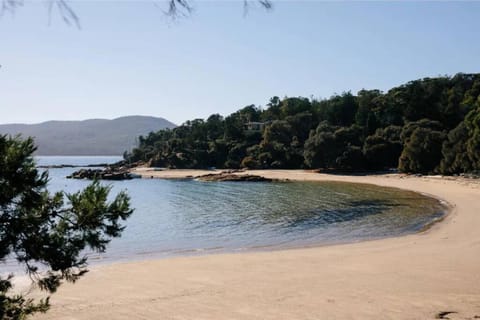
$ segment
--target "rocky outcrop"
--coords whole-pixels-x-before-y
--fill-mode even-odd
[[[243,182],[241,181],[250,182],[267,182],[274,181],[271,179],[256,175],[244,174],[240,175],[234,174],[227,172],[221,172],[223,173],[208,174],[195,177],[195,179],[199,180],[200,181],[228,181]]]
[[[81,169],[66,177],[72,179],[87,179],[92,180],[96,179],[101,180],[124,180],[133,179],[135,176],[131,174],[127,171],[117,172],[105,169]]]
[[[102,169],[86,169],[84,168],[74,172],[66,178],[73,179],[87,179],[92,180],[96,179],[101,180],[127,180],[135,178],[142,178],[138,175],[128,171],[132,168],[144,163],[138,163],[128,164],[124,161],[121,161],[112,165],[109,165]]]

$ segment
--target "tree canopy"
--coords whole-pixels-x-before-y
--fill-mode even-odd
[[[87,261],[85,250],[103,252],[111,239],[119,236],[124,228],[121,224],[132,212],[128,195],[122,191],[109,202],[110,187],[100,185],[99,182],[94,182],[83,190],[72,194],[60,192],[52,194],[47,190],[48,172],[39,173],[32,155],[35,149],[32,139],[0,135],[0,264],[7,259],[15,259],[23,266],[35,285],[52,294],[64,281],[74,282],[87,272]],[[23,319],[34,312],[45,312],[49,306],[49,299],[35,301],[18,294],[11,293],[13,275],[0,278],[0,319]]]
[[[124,156],[131,161],[147,161],[153,166],[177,168],[204,168],[209,167],[232,168],[321,168],[341,170],[378,170],[397,168],[403,172],[452,174],[480,170],[480,74],[459,74],[451,77],[426,78],[412,81],[384,92],[377,90],[361,90],[355,95],[349,92],[334,95],[326,99],[312,99],[301,97],[272,97],[264,107],[249,105],[228,116],[213,115],[205,120],[199,119],[188,121],[177,128],[155,132],[139,139],[139,146]]]

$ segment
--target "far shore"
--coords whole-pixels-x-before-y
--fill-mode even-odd
[[[92,267],[90,273],[73,285],[64,285],[52,298],[52,308],[47,314],[34,317],[38,319],[292,319],[439,319],[443,312],[452,312],[445,316],[451,319],[480,319],[480,181],[461,178],[429,176],[422,177],[393,174],[355,176],[324,174],[301,170],[252,170],[238,173],[259,175],[271,179],[303,181],[334,181],[372,184],[415,191],[443,200],[451,206],[451,213],[440,223],[421,233],[400,237],[340,245],[235,254],[220,254],[112,264]],[[169,170],[157,171],[141,168],[132,171],[147,178],[182,179],[216,172],[208,170]]]

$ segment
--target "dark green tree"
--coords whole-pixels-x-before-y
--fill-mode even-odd
[[[4,261],[7,257],[14,258],[22,265],[36,286],[52,294],[64,282],[74,282],[87,272],[87,259],[84,254],[86,250],[103,252],[111,239],[120,236],[124,228],[121,224],[132,212],[126,192],[120,192],[112,201],[108,201],[110,188],[94,182],[82,191],[72,194],[57,193],[51,194],[47,191],[48,176],[46,172],[40,173],[37,169],[32,155],[35,149],[32,139],[27,138],[0,136],[0,261]],[[0,319],[23,319],[27,316],[36,312],[45,312],[49,306],[49,299],[35,301],[21,295],[11,293],[13,275],[0,279]]]
[[[469,137],[467,128],[465,122],[461,122],[457,127],[449,132],[446,141],[444,141],[442,148],[442,154],[443,156],[440,165],[440,172],[444,174],[455,174],[464,172],[468,172],[472,170],[472,163],[467,151],[467,141]]]
[[[472,169],[476,171],[480,171],[480,95],[478,99],[477,98],[476,108],[470,111],[467,115],[465,119],[465,123],[467,128],[469,137],[467,141],[466,146],[467,153],[472,165]]]
[[[254,169],[258,169],[260,166],[259,162],[254,158],[250,156],[247,156],[242,160],[241,165],[242,168]]]
[[[316,112],[319,116],[319,120],[322,121],[326,120],[333,125],[345,126],[349,126],[354,123],[357,110],[358,106],[355,96],[348,92],[346,92],[341,95],[336,95],[327,100],[324,100],[320,102],[315,104]]]
[[[281,99],[277,96],[275,96],[271,98],[267,104],[267,109],[262,113],[261,118],[262,121],[268,121],[273,120],[280,119],[280,115],[281,111],[280,109]]]
[[[267,126],[263,134],[263,139],[260,144],[262,152],[270,154],[270,157],[273,161],[267,164],[270,166],[276,168],[289,167],[289,160],[291,152],[290,147],[293,138],[291,125],[287,121],[283,120],[274,120],[271,124]]]
[[[380,126],[380,124],[377,118],[377,114],[381,109],[381,103],[383,95],[381,91],[377,90],[360,90],[357,95],[358,109],[355,116],[355,123],[360,126],[364,128],[365,134],[368,135],[374,133],[376,129]]]
[[[408,139],[405,145],[399,160],[399,170],[403,172],[430,173],[435,172],[442,156],[442,145],[446,137],[445,133],[442,131],[438,131],[422,127],[417,127]]]
[[[331,168],[334,166],[334,162],[332,162],[332,159],[336,158],[336,144],[333,133],[325,131],[323,132],[318,132],[310,137],[305,143],[304,156],[306,166],[310,168]]]
[[[402,128],[398,126],[389,126],[389,127],[377,129],[375,134],[368,136],[365,140],[363,150],[367,163],[368,169],[377,169],[398,168],[398,161],[403,148],[402,141],[401,143],[400,135]]]
[[[229,149],[227,156],[227,159],[224,165],[224,167],[229,168],[239,168],[241,164],[241,161],[245,158],[248,146],[248,145],[240,143],[235,143],[230,146]]]
[[[288,122],[292,129],[292,135],[296,136],[299,142],[299,143],[303,144],[308,137],[311,130],[315,128],[318,124],[313,117],[312,113],[308,112],[302,112],[291,116],[286,117],[284,120]]]
[[[281,102],[280,109],[280,113],[281,119],[285,119],[286,117],[295,115],[300,113],[309,112],[311,111],[311,105],[309,99],[305,98],[298,97],[296,98],[286,98]]]
[[[342,151],[342,146],[339,145],[339,141],[336,139],[335,132],[338,128],[330,125],[326,122],[321,122],[314,132],[313,129],[309,137],[305,143],[304,152],[305,163],[307,167],[314,168],[332,168],[336,167],[336,159]]]
[[[421,120],[413,122],[408,122],[402,129],[400,136],[401,139],[404,144],[407,144],[409,140],[413,134],[414,131],[419,128],[428,129],[435,131],[442,131],[443,127],[441,123],[437,121],[435,121],[428,119],[421,119]]]

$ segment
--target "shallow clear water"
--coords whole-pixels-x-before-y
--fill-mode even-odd
[[[411,192],[366,185],[330,182],[275,182],[271,183],[255,182],[204,182],[187,180],[133,179],[135,180],[107,182],[113,186],[112,194],[125,189],[130,195],[135,211],[126,223],[126,228],[121,238],[112,241],[104,255],[92,254],[90,263],[138,259],[186,254],[304,246],[350,242],[402,235],[419,231],[433,220],[442,216],[445,210],[439,201]],[[63,190],[73,192],[85,187],[90,181],[65,179],[65,177],[78,168],[49,169],[51,179],[49,190]],[[117,161],[119,157],[39,157],[39,164],[85,164]]]

